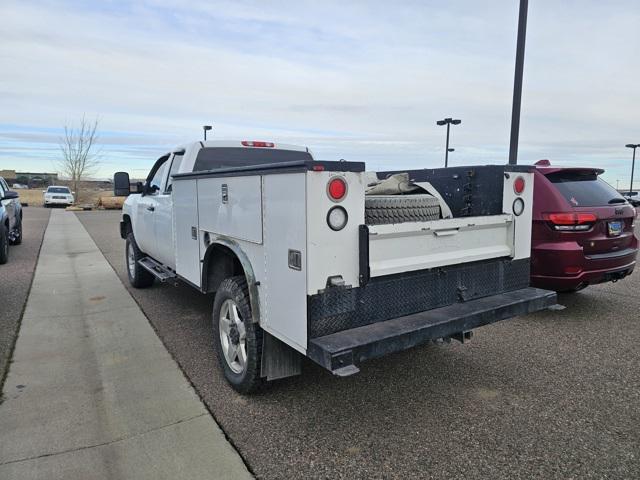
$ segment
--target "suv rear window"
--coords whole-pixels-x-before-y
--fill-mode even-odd
[[[594,172],[584,171],[560,171],[545,175],[572,206],[580,207],[603,206],[626,202],[622,196],[612,187],[603,180],[598,177]]]
[[[56,193],[69,194],[70,192],[70,190],[66,187],[50,187],[47,189],[47,193]]]
[[[252,166],[257,165],[297,161],[311,161],[312,157],[308,152],[289,150],[254,148],[221,147],[219,148],[204,148],[199,151],[194,166],[194,171],[202,171],[233,167]]]

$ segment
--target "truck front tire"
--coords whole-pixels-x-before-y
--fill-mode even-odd
[[[236,391],[245,394],[256,392],[264,382],[261,376],[262,336],[263,332],[257,324],[252,321],[252,317],[248,290],[245,276],[235,276],[224,280],[220,285],[216,293],[213,309],[213,323],[217,357],[226,379]]]
[[[141,266],[138,262],[141,259],[145,257],[138,247],[132,232],[127,235],[125,250],[125,258],[128,277],[131,285],[136,288],[145,288],[151,286],[155,279],[153,275]]]

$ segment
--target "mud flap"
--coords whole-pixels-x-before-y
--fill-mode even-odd
[[[269,381],[297,375],[301,374],[301,364],[302,356],[300,353],[265,331],[263,334],[263,342],[261,368],[261,377],[265,377]]]

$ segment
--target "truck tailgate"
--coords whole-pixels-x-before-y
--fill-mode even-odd
[[[369,258],[370,276],[374,277],[409,271],[420,270],[455,264],[509,256],[513,254],[513,220],[511,214],[447,219],[433,221],[369,226]]]
[[[359,363],[364,360],[407,349],[434,339],[446,337],[504,319],[541,310],[556,304],[557,293],[531,287],[521,289],[451,305],[393,319],[338,332],[309,340],[307,355],[314,361],[338,375],[348,375],[357,372]]]

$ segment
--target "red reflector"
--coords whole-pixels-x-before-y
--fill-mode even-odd
[[[327,190],[330,198],[337,201],[342,199],[346,194],[347,190],[347,186],[344,180],[340,177],[334,177],[329,181]]]
[[[566,266],[564,270],[565,273],[571,275],[579,274],[582,270],[582,268],[578,266]]]
[[[314,166],[313,167],[313,171],[320,172],[324,171],[325,168],[324,165],[316,165]]]
[[[241,144],[246,147],[263,147],[272,148],[276,145],[275,144],[271,142],[255,141],[242,141]]]
[[[592,213],[553,213],[545,214],[546,219],[556,225],[579,225],[584,224],[595,223],[597,219],[596,215]]]
[[[513,185],[514,190],[516,194],[521,195],[525,188],[525,181],[523,177],[517,177],[514,182]]]

